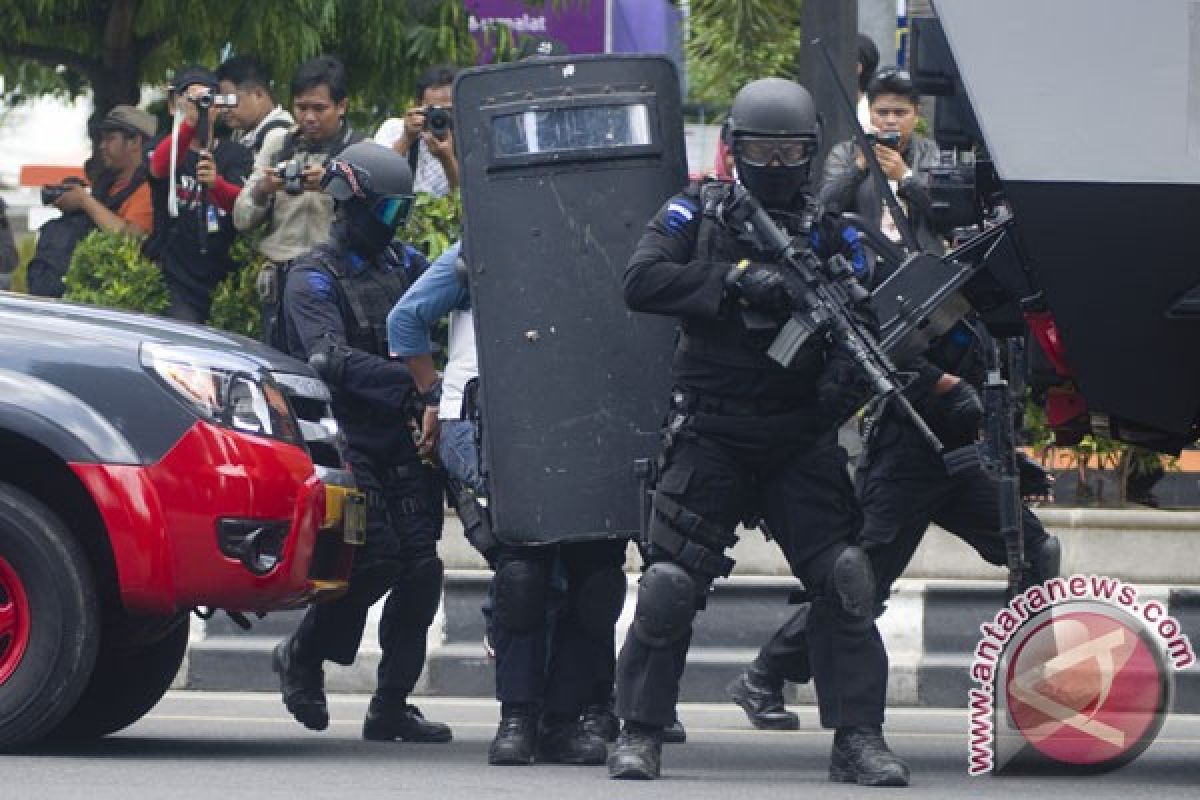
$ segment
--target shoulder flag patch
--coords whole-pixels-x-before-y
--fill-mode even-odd
[[[698,209],[694,203],[685,197],[677,197],[668,204],[665,215],[665,225],[669,232],[675,235],[682,235],[688,227],[695,221]]]

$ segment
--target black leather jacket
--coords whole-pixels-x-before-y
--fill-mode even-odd
[[[826,158],[823,178],[818,195],[820,202],[829,213],[855,212],[878,226],[882,217],[883,201],[881,192],[867,170],[859,170],[855,161],[856,143],[852,140],[837,144]],[[932,226],[930,217],[931,203],[928,187],[928,170],[938,163],[939,149],[933,140],[913,135],[903,159],[911,167],[912,175],[900,182],[897,189],[897,196],[905,202],[918,242],[924,251],[941,255],[944,251],[944,245]]]

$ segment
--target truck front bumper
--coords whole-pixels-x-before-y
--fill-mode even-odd
[[[128,611],[149,614],[169,614],[197,606],[261,613],[295,606],[344,591],[352,562],[354,545],[346,540],[358,537],[353,510],[348,525],[346,508],[356,508],[359,496],[347,471],[316,468],[303,448],[274,439],[242,433],[197,421],[161,460],[151,465],[70,464],[94,499],[111,546],[121,598]],[[252,568],[252,563],[222,536],[222,521],[250,522],[278,532],[278,547],[273,564]]]

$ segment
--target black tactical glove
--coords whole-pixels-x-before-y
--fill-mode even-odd
[[[1022,452],[1017,452],[1017,464],[1021,497],[1027,500],[1049,498],[1053,497],[1053,490],[1054,478],[1043,466],[1034,461]]]
[[[766,266],[743,260],[731,268],[724,279],[728,294],[747,308],[769,312],[785,311],[791,308],[793,303],[784,278],[778,271]]]
[[[984,411],[979,395],[968,382],[961,380],[949,390],[941,394],[928,394],[917,409],[948,450],[953,450],[976,441],[980,432]]]
[[[875,391],[865,373],[847,349],[842,344],[834,344],[829,351],[825,367],[817,381],[818,402],[823,425],[830,429],[840,426],[871,399]]]

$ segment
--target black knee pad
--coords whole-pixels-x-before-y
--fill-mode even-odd
[[[544,565],[535,561],[515,560],[503,563],[497,571],[494,580],[495,609],[494,620],[496,625],[514,633],[526,633],[546,623],[547,572]]]
[[[696,614],[697,587],[694,580],[681,566],[668,562],[658,562],[647,568],[640,580],[637,605],[633,626],[635,636],[650,648],[663,648],[686,635]]]
[[[612,638],[615,624],[623,608],[627,583],[624,570],[614,567],[607,567],[591,573],[578,589],[575,600],[576,621],[588,636],[595,639]]]
[[[872,619],[874,615],[876,596],[875,580],[872,567],[866,552],[858,546],[850,545],[841,552],[834,562],[829,583],[834,597],[844,612],[857,620]]]
[[[1027,555],[1030,565],[1029,584],[1035,585],[1060,575],[1061,567],[1061,541],[1055,535],[1047,535],[1039,547],[1034,548],[1034,552]]]
[[[402,615],[405,621],[412,626],[427,627],[432,623],[440,604],[444,570],[442,561],[437,557],[418,562],[407,573],[393,592],[393,596],[404,600]]]

